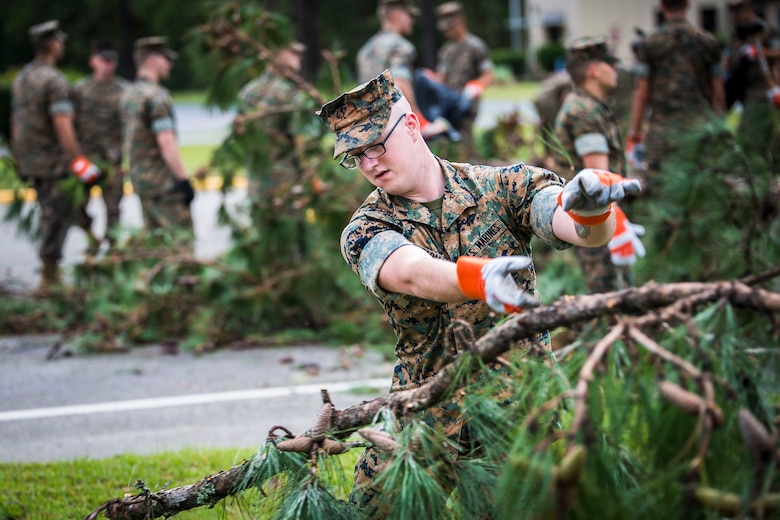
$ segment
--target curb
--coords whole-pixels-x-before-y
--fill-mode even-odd
[[[209,176],[202,180],[196,179],[191,179],[192,184],[195,191],[216,191],[221,189],[223,185],[223,178],[219,176]],[[15,200],[15,190],[7,189],[0,189],[0,204],[8,204]],[[37,197],[34,188],[24,188],[22,197],[25,202],[34,202]],[[243,188],[247,187],[249,181],[244,177],[234,177],[232,184],[232,188]],[[133,187],[131,181],[125,181],[123,188],[124,195],[129,195],[134,193]],[[90,197],[102,197],[102,192],[100,186],[93,186],[90,191]]]

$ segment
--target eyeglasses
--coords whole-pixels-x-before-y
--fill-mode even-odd
[[[381,143],[370,146],[358,154],[353,155],[345,154],[339,163],[344,168],[348,170],[354,170],[359,166],[361,161],[360,157],[363,156],[370,159],[375,159],[380,157],[386,153],[385,144],[392,133],[399,124],[408,114],[406,112],[397,120]]]

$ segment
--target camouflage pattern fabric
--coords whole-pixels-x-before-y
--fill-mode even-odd
[[[461,91],[467,82],[476,79],[484,73],[494,68],[487,46],[483,40],[473,34],[468,34],[463,40],[456,42],[449,40],[443,44],[438,53],[437,62],[437,72],[442,75],[444,83],[453,90]]]
[[[413,76],[414,66],[417,56],[416,50],[413,44],[401,35],[391,31],[381,31],[369,39],[357,52],[357,73],[359,84],[369,81],[387,68],[393,77],[406,80],[413,84]]]
[[[33,177],[33,186],[36,192],[37,200],[40,207],[39,229],[38,234],[40,240],[39,255],[40,260],[57,262],[61,259],[63,246],[70,226],[76,222],[78,217],[78,208],[74,208],[70,196],[60,188],[61,179],[38,177]]]
[[[90,76],[79,81],[73,86],[72,95],[75,112],[75,127],[84,154],[92,160],[101,160],[101,167],[108,168],[103,174],[105,178],[101,183],[107,214],[107,230],[115,227],[119,222],[120,211],[119,206],[123,193],[123,177],[121,168],[122,158],[122,137],[121,98],[125,89],[129,87],[129,83],[123,79],[117,78],[112,81],[97,81]]]
[[[438,53],[437,62],[437,72],[442,75],[443,81],[446,86],[458,92],[462,91],[467,82],[478,78],[485,72],[493,70],[494,66],[489,54],[488,47],[482,39],[473,34],[469,33],[463,40],[456,42],[448,40],[443,44]],[[479,108],[480,98],[475,98],[472,103],[470,114],[463,117],[458,127],[462,140],[459,144],[459,160],[477,160],[474,142],[473,127]]]
[[[69,96],[69,87],[65,78],[56,68],[39,61],[33,61],[26,65],[13,81],[12,90],[12,107],[13,151],[19,175],[24,178],[61,178],[67,175],[69,171],[68,159],[60,146],[53,126],[52,117],[56,115],[73,115],[73,106]]]
[[[402,97],[400,89],[395,86],[393,78],[388,69],[348,92],[327,103],[316,113],[320,118],[336,136],[336,143],[334,149],[334,158],[346,152],[372,143],[380,137],[387,124],[392,109],[392,105]]]
[[[446,351],[445,341],[450,325],[458,319],[472,324],[475,337],[481,336],[501,319],[484,301],[470,301],[458,304],[446,304],[382,290],[378,284],[378,272],[388,256],[400,247],[411,245],[422,248],[433,257],[454,261],[464,255],[484,257],[511,255],[531,255],[530,240],[534,234],[558,250],[570,247],[555,236],[552,230],[552,216],[557,206],[557,198],[564,181],[554,172],[521,164],[504,167],[475,166],[438,159],[445,177],[445,192],[443,197],[441,218],[422,204],[388,194],[380,189],[374,190],[355,213],[341,235],[342,255],[366,288],[378,298],[389,318],[397,339],[395,353],[398,360],[394,370],[391,392],[419,387],[440,371],[455,353]],[[377,490],[372,483],[381,455],[368,449],[360,458],[356,466],[356,478],[350,501],[360,507],[370,509]],[[444,432],[454,440],[460,440],[463,425],[459,395],[419,414],[420,419]],[[534,265],[516,276],[518,284],[533,295],[537,292]],[[516,348],[538,347],[549,348],[549,337],[546,333]],[[450,338],[458,350],[465,349],[455,338]]]
[[[161,131],[175,131],[175,117],[172,99],[166,88],[140,77],[122,95],[123,143],[123,160],[129,164],[127,171],[134,188],[141,202],[146,227],[171,229],[180,228],[192,232],[192,224],[190,206],[182,203],[182,194],[175,189],[175,179],[165,162],[156,141],[156,134]]]
[[[293,181],[299,174],[300,169],[296,163],[297,152],[295,146],[295,128],[303,115],[300,111],[301,107],[311,105],[302,91],[291,81],[282,75],[271,71],[265,71],[262,75],[248,83],[239,91],[239,113],[243,115],[261,112],[275,108],[289,107],[284,111],[253,120],[246,129],[247,137],[254,140],[254,144],[247,146],[247,172],[249,176],[250,192],[256,200],[265,200],[280,184]],[[259,139],[255,137],[259,133],[264,134]],[[304,116],[311,117],[309,112]]]
[[[620,129],[612,109],[607,103],[601,101],[579,88],[575,89],[567,95],[554,123],[555,135],[560,148],[552,153],[556,164],[556,172],[569,180],[584,167],[583,157],[591,153],[603,153],[609,157],[609,171],[622,173],[626,171],[625,154]]]
[[[575,87],[567,96],[555,122],[555,134],[560,148],[552,150],[558,173],[569,180],[584,167],[583,157],[591,153],[603,153],[609,157],[609,169],[614,172],[624,173],[626,167],[625,154],[620,131],[617,121],[609,105],[592,96],[583,89]],[[624,288],[625,270],[612,264],[609,247],[603,246],[596,248],[573,247],[582,271],[586,287],[589,293],[603,293]],[[567,158],[561,151],[566,151]]]
[[[713,114],[712,99],[712,80],[722,72],[720,46],[715,38],[684,20],[674,20],[663,23],[652,35],[648,36],[637,52],[637,75],[648,78],[650,86],[650,104],[652,112],[646,137],[647,158],[652,170],[657,171],[657,165],[674,150],[674,144],[680,132]]]
[[[539,124],[538,131],[543,142],[546,153],[551,155],[553,147],[552,138],[554,132],[555,120],[565,98],[573,88],[573,83],[567,71],[563,70],[553,74],[547,78],[541,83],[539,92],[533,101],[539,118]]]
[[[56,115],[73,115],[73,107],[69,97],[69,87],[64,77],[56,68],[39,61],[33,61],[24,67],[14,80],[12,87],[12,122],[13,134],[12,151],[16,162],[18,175],[24,180],[32,180],[41,212],[38,235],[40,240],[39,255],[40,260],[56,262],[60,260],[65,239],[70,226],[77,221],[77,213],[72,206],[70,198],[60,187],[60,181],[70,175],[68,161],[64,151],[60,146],[53,126],[52,117]]]

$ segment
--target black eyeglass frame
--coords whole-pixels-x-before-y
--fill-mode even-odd
[[[405,119],[408,113],[404,113],[395,123],[382,141],[374,145],[370,146],[358,154],[353,155],[345,154],[340,161],[339,165],[348,170],[353,170],[359,167],[361,161],[360,157],[363,156],[370,159],[375,159],[380,157],[386,153],[385,144],[401,121]],[[354,165],[349,165],[346,161],[354,161]],[[374,152],[379,151],[378,154]]]

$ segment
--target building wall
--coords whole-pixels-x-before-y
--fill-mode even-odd
[[[660,0],[525,0],[527,51],[531,73],[541,73],[536,62],[536,49],[557,35],[564,44],[577,37],[604,34],[609,37],[615,54],[625,63],[629,64],[634,61],[631,44],[635,37],[635,26],[650,34],[657,26]],[[725,39],[732,29],[726,0],[691,0],[687,18],[695,25],[702,28],[704,10],[710,10],[714,13],[713,22],[716,36]],[[780,0],[753,1],[762,5],[767,21],[776,26],[780,26]]]

